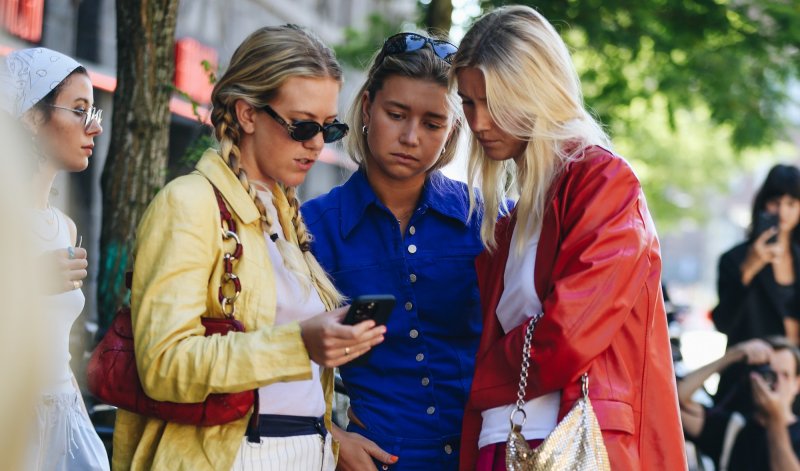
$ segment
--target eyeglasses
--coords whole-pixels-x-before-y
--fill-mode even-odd
[[[268,104],[260,108],[285,128],[292,139],[299,142],[307,141],[313,138],[321,131],[323,135],[323,142],[328,143],[335,142],[345,137],[349,130],[349,125],[338,121],[323,125],[311,120],[306,120],[294,121],[290,124],[279,115]]]
[[[434,39],[415,33],[407,32],[399,33],[387,38],[376,61],[378,64],[382,62],[386,56],[415,51],[422,49],[426,44],[430,45],[435,55],[449,64],[452,62],[452,58],[458,50],[457,46],[449,42],[442,40]]]
[[[47,105],[53,108],[65,110],[70,111],[78,115],[84,115],[84,130],[87,131],[91,128],[92,123],[95,122],[99,126],[102,121],[102,110],[95,107],[92,107],[87,110],[80,109],[76,109],[54,105]]]

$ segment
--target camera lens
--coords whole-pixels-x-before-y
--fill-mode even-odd
[[[753,365],[750,367],[750,371],[757,373],[767,384],[771,389],[773,389],[777,380],[777,375],[775,371],[771,368],[769,364],[761,364],[759,365]]]

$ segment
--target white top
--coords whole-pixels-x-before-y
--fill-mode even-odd
[[[325,412],[325,402],[320,377],[320,367],[310,360],[312,379],[306,380],[274,383],[259,389],[259,413],[312,417],[321,417]],[[325,311],[325,307],[315,289],[311,289],[306,296],[297,276],[286,267],[275,243],[270,239],[269,234],[265,233],[265,238],[273,269],[276,286],[277,300],[275,325],[304,320]],[[280,238],[285,240],[270,192],[258,191],[258,195],[264,204],[272,222],[271,232],[277,233]]]
[[[537,229],[533,237],[525,243],[524,250],[521,256],[515,256],[520,226],[516,226],[512,235],[510,250],[504,272],[504,289],[497,307],[496,314],[501,325],[506,333],[520,325],[535,314],[542,312],[542,305],[535,290],[534,281],[535,260],[541,229]],[[527,419],[521,431],[526,440],[545,438],[556,426],[561,393],[557,391],[536,398],[526,402],[523,408],[527,415]],[[509,418],[516,405],[511,404],[482,411],[483,421],[478,443],[479,448],[496,443],[506,442],[510,429]],[[519,362],[516,372],[520,372],[522,357],[520,351]],[[521,414],[516,414],[515,423],[521,421]],[[529,377],[529,382],[536,380]]]
[[[85,298],[81,289],[74,289],[59,294],[42,296],[42,311],[44,318],[44,333],[46,337],[45,363],[47,369],[43,391],[47,394],[70,392],[75,390],[72,380],[73,374],[70,367],[69,339],[72,326],[81,313],[85,303]],[[31,228],[35,235],[32,239],[37,252],[41,254],[55,250],[66,250],[71,244],[71,238],[65,215],[57,208],[49,207],[45,210],[31,210],[30,217]]]

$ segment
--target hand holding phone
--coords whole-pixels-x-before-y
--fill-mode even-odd
[[[349,309],[342,322],[347,325],[354,325],[366,320],[374,320],[377,325],[385,325],[394,307],[396,301],[394,295],[384,294],[376,295],[364,295],[356,297],[351,304]]]
[[[777,228],[779,224],[779,219],[778,215],[766,211],[762,211],[758,213],[753,232],[753,238],[756,239],[766,231],[773,227]],[[772,244],[777,242],[777,233],[765,240],[767,244]]]

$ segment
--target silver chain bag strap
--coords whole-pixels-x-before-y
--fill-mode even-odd
[[[527,419],[524,409],[531,345],[534,328],[543,314],[540,313],[533,318],[526,330],[522,355],[522,364],[516,406],[510,417],[511,429],[507,439],[506,458],[506,471],[550,471],[554,470],[585,471],[610,471],[610,465],[599,425],[588,395],[588,372],[581,376],[582,395],[567,414],[537,448],[531,450],[521,431]],[[521,422],[515,424],[514,419],[518,412],[522,416]]]

